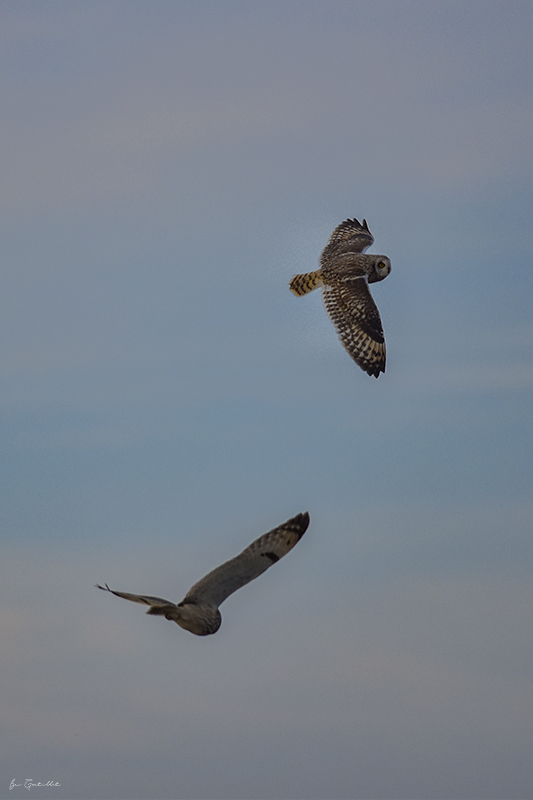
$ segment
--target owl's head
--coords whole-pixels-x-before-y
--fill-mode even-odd
[[[370,270],[368,274],[368,282],[371,283],[381,281],[389,275],[391,271],[391,264],[390,260],[387,256],[379,255],[372,255],[373,262]],[[367,258],[369,257],[367,253]]]

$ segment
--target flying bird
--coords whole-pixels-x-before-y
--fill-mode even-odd
[[[320,268],[313,272],[294,276],[289,285],[291,290],[296,296],[302,296],[322,285],[324,304],[344,347],[357,364],[368,374],[377,378],[381,372],[385,372],[386,356],[385,341],[379,312],[370,293],[368,284],[380,281],[387,277],[391,270],[390,259],[385,255],[363,254],[375,241],[364,218],[362,224],[355,218],[345,220],[333,232],[320,257]]]
[[[309,514],[305,512],[297,515],[278,527],[258,538],[238,555],[214,569],[193,585],[182,601],[176,604],[161,598],[115,591],[110,589],[107,584],[103,586],[96,584],[97,588],[110,592],[121,598],[150,606],[146,613],[150,615],[161,615],[194,634],[201,636],[213,634],[218,630],[221,624],[220,604],[234,592],[259,576],[291,550],[299,541],[309,525]]]

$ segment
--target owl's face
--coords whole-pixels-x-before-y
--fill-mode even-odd
[[[368,282],[371,283],[381,281],[389,275],[391,271],[391,264],[390,260],[387,256],[377,255],[373,257],[373,263],[368,274]]]

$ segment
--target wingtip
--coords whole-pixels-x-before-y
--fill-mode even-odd
[[[380,375],[385,373],[385,368],[380,366],[379,367],[375,368],[373,368],[372,372],[371,370],[367,370],[367,374],[376,378],[376,379],[380,377]]]
[[[286,524],[294,525],[298,529],[300,533],[300,537],[304,534],[308,527],[310,523],[310,516],[308,511],[300,513],[288,521]]]
[[[347,218],[342,224],[346,224],[348,223],[355,226],[370,233],[368,225],[366,218],[363,218],[362,223],[355,217],[351,218]]]
[[[380,375],[385,373],[385,369],[380,367],[376,368],[377,367],[366,367],[359,365],[362,370],[371,377],[378,378],[380,377]]]

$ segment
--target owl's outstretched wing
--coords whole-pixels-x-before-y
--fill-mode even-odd
[[[199,580],[189,591],[180,605],[189,603],[216,608],[231,594],[259,576],[291,550],[303,536],[309,524],[309,513],[299,514],[273,530],[261,536],[234,558],[219,566]]]
[[[368,228],[365,218],[361,224],[356,218],[351,219],[347,219],[337,226],[331,235],[321,257],[322,262],[326,261],[334,254],[343,252],[362,253],[374,243],[374,238]]]
[[[354,361],[368,374],[377,378],[381,372],[385,372],[386,350],[380,315],[376,305],[370,293],[366,276],[336,281],[323,287],[323,298],[327,312],[335,326],[341,342]]]

